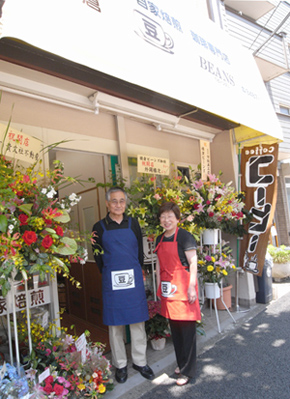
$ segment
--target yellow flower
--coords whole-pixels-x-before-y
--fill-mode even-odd
[[[86,387],[86,385],[82,383],[78,385],[78,389],[81,391],[85,389]]]
[[[214,270],[214,267],[211,265],[210,264],[207,268],[207,271],[210,272]]]
[[[222,271],[223,275],[227,276],[228,274],[228,273],[225,269]]]
[[[200,260],[199,259],[198,264],[203,265],[205,264],[205,261],[204,260]]]
[[[106,389],[107,388],[103,385],[105,384],[100,384],[98,389],[101,394],[105,393]]]
[[[211,260],[213,262],[215,262],[215,259],[212,255]]]

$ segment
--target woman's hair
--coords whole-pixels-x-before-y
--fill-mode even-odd
[[[110,201],[111,193],[118,192],[122,192],[125,196],[126,202],[127,200],[127,194],[124,189],[118,186],[114,186],[110,188],[108,188],[110,189],[106,192],[105,197],[108,202]]]
[[[173,202],[164,202],[159,209],[158,213],[158,217],[160,217],[162,213],[170,211],[174,211],[173,212],[178,220],[180,219],[180,210],[177,204]]]

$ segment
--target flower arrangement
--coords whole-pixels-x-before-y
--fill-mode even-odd
[[[163,230],[160,225],[157,216],[159,207],[166,201],[173,201],[179,206],[181,213],[181,218],[179,226],[190,232],[199,242],[200,234],[206,227],[211,229],[216,228],[221,229],[223,232],[242,236],[245,232],[243,225],[250,221],[251,217],[250,213],[244,208],[243,193],[238,193],[231,185],[222,183],[220,179],[220,175],[208,175],[206,181],[201,180],[198,169],[193,175],[193,181],[190,182],[185,178],[178,174],[174,177],[163,177],[157,187],[156,178],[145,174],[134,181],[128,191],[130,202],[127,211],[129,215],[138,218],[141,227],[147,237],[153,241],[157,235],[161,234]],[[177,173],[173,171],[173,175]]]
[[[230,185],[231,183],[226,184],[221,182],[220,178],[220,174],[217,176],[213,174],[207,176],[206,182],[200,179],[193,181],[191,188],[188,191],[187,212],[192,219],[193,223],[204,229],[220,229],[226,233],[236,234],[240,236],[244,234],[243,224],[248,215],[248,214],[244,208],[243,193],[239,193]]]
[[[128,214],[139,219],[138,220],[141,228],[146,236],[153,241],[157,236],[163,232],[163,228],[161,227],[157,216],[159,208],[164,202],[171,201],[176,203],[180,208],[182,216],[181,219],[180,226],[192,233],[198,240],[199,236],[199,228],[192,221],[192,216],[189,217],[188,207],[186,203],[188,200],[187,188],[186,182],[180,175],[171,178],[167,177],[163,177],[161,181],[160,186],[156,187],[156,177],[145,174],[134,181],[128,191],[130,203],[127,209]]]
[[[147,336],[149,340],[156,340],[161,338],[165,338],[170,336],[170,329],[168,319],[164,317],[160,314],[161,308],[161,301],[148,301],[149,319],[145,323],[145,327]]]
[[[101,397],[108,391],[113,389],[113,382],[111,378],[110,363],[103,354],[105,347],[102,343],[94,343],[89,340],[89,332],[87,331],[83,334],[82,341],[85,342],[84,349],[84,358],[78,345],[78,341],[80,337],[69,335],[66,328],[59,327],[54,323],[49,323],[48,328],[44,328],[41,323],[34,321],[31,324],[32,352],[24,358],[30,368],[26,372],[31,392],[32,391],[41,397],[49,399],[53,398],[57,399],[70,397],[75,398],[81,398],[85,397],[97,399]],[[27,345],[27,333],[25,315],[23,312],[23,320],[18,325],[19,337],[23,337],[20,343]],[[45,379],[41,379],[42,373],[45,373]]]
[[[1,197],[0,208],[0,295],[6,296],[10,288],[9,278],[14,277],[19,280],[35,273],[39,274],[41,281],[48,272],[53,276],[56,271],[68,278],[70,262],[78,260],[85,263],[87,256],[86,249],[79,244],[85,237],[76,237],[73,231],[69,230],[67,225],[70,220],[69,212],[72,206],[78,203],[81,198],[74,193],[60,200],[57,196],[58,189],[65,184],[72,183],[76,180],[64,176],[64,167],[59,161],[54,161],[53,170],[48,170],[45,178],[42,173],[36,170],[36,165],[23,170],[0,154],[0,193]]]
[[[231,254],[231,249],[228,245],[224,241],[221,245],[221,251],[219,246],[203,246],[202,250],[198,250],[198,274],[204,282],[215,283],[221,284],[221,280],[227,277],[230,271],[235,270],[234,260]]]
[[[0,366],[0,371],[2,378],[0,381],[0,397],[4,399],[5,398],[24,398],[29,392],[29,385],[23,367],[19,371],[15,366],[8,364],[10,363],[5,363],[5,365]]]

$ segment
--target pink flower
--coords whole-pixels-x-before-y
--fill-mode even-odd
[[[153,196],[156,200],[160,200],[161,198],[159,194],[157,193]]]

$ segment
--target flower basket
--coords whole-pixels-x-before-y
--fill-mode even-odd
[[[207,229],[203,231],[202,236],[202,241],[204,245],[217,245],[219,241],[219,229]]]
[[[220,288],[217,283],[204,283],[205,289],[205,294],[206,298],[211,299],[215,299],[220,298]]]

